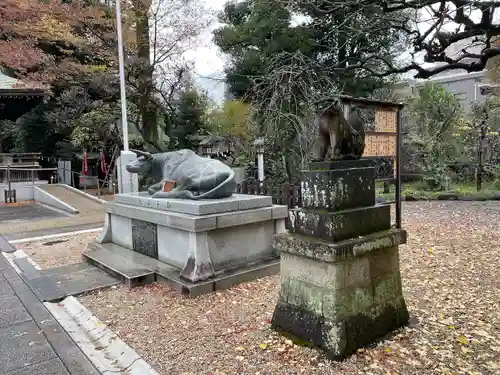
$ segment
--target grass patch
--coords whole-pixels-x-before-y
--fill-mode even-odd
[[[477,191],[475,184],[468,184],[462,183],[452,184],[449,190],[443,191],[431,191],[421,182],[412,182],[410,183],[402,183],[402,189],[401,194],[404,199],[411,200],[412,198],[416,200],[425,199],[459,199],[482,200],[488,200],[499,199],[500,194],[500,190],[495,188],[492,183],[483,184],[483,187],[481,191]],[[395,186],[391,184],[389,193],[384,192],[383,183],[378,181],[376,184],[376,189],[377,197],[390,201],[395,199]]]

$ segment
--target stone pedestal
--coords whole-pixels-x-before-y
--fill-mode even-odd
[[[310,171],[305,171],[302,186],[303,207],[289,211],[290,233],[275,234],[272,245],[281,255],[281,286],[279,299],[272,320],[273,328],[298,339],[324,349],[332,359],[341,359],[408,322],[409,317],[402,292],[399,268],[398,245],[406,243],[406,231],[390,228],[390,207],[375,204],[375,168],[366,160],[326,163],[313,163]]]
[[[137,156],[134,152],[128,151],[121,151],[120,155],[117,160],[117,167],[118,189],[119,193],[133,193],[138,191],[138,175],[131,173],[126,170],[126,165],[137,160]]]
[[[241,275],[245,273],[245,267],[261,262],[275,262],[280,258],[272,246],[273,235],[285,232],[285,220],[288,210],[287,206],[273,205],[271,197],[236,194],[228,198],[213,200],[154,199],[144,192],[132,194],[116,194],[114,202],[105,202],[105,228],[96,242],[103,244],[111,243],[162,262],[177,269],[181,279],[191,283],[201,282],[235,270]]]

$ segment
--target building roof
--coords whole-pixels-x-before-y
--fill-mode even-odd
[[[468,79],[482,79],[486,77],[486,70],[481,71],[468,73],[463,71],[452,71],[448,72],[448,74],[440,76],[438,75],[432,77],[428,79],[410,79],[402,80],[393,84],[396,87],[407,86],[411,85],[418,86],[423,86],[427,82],[432,82],[440,84]]]
[[[30,87],[21,81],[15,78],[9,76],[5,74],[0,70],[0,96],[40,96],[47,95],[47,91],[45,89],[38,87]]]
[[[12,89],[22,85],[21,81],[18,80],[14,78],[8,76],[4,74],[0,71],[0,89]]]

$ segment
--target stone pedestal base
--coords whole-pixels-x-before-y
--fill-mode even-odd
[[[178,269],[181,278],[195,284],[237,268],[242,268],[256,262],[280,258],[272,246],[273,234],[284,232],[288,206],[272,205],[272,197],[266,196],[234,195],[228,198],[211,200],[156,199],[151,197],[146,193],[120,194],[115,196],[115,202],[105,202],[105,227],[97,241],[101,244],[111,243],[160,261]]]
[[[280,296],[272,320],[272,328],[324,349],[332,359],[341,359],[399,327],[407,323],[409,318],[402,292],[399,266],[398,245],[406,242],[406,232],[394,229],[333,243],[295,234],[281,234],[274,236],[274,246],[281,254],[281,285]]]

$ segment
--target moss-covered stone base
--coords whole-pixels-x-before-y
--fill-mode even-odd
[[[332,358],[341,359],[408,322],[408,313],[403,295],[399,262],[399,253],[398,244],[406,242],[406,232],[394,229],[389,231],[336,243],[325,243],[313,238],[290,234],[274,237],[276,249],[280,249],[281,283],[279,298],[272,321],[274,329],[297,338],[301,342],[325,349]]]
[[[321,163],[332,169],[303,171],[301,185],[302,208],[313,208],[322,209],[330,211],[343,210],[353,208],[374,206],[375,202],[375,167],[371,166],[358,160],[347,164],[342,162],[338,163]],[[344,168],[333,168],[336,166],[341,166]]]
[[[305,209],[301,208],[289,210],[289,232],[335,241],[339,241],[347,239],[387,230],[391,228],[390,205],[375,205],[375,206],[344,210],[333,212],[317,209]]]
[[[323,349],[331,359],[341,360],[362,347],[370,344],[394,330],[408,323],[409,317],[404,298],[401,296],[397,298],[377,306],[375,306],[364,312],[338,319],[329,318],[317,313],[286,302],[280,298],[275,309],[272,320],[272,328],[299,340],[299,344],[309,344]]]

